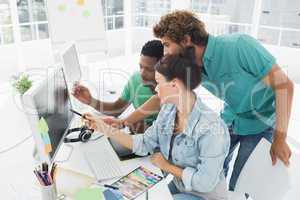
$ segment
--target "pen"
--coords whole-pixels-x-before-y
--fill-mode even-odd
[[[54,178],[55,174],[57,165],[56,163],[53,163],[50,173],[50,175],[53,181],[54,181],[54,180],[55,176]]]
[[[72,111],[73,113],[78,115],[85,119],[85,117],[80,113],[72,109],[70,109],[71,113]]]
[[[148,193],[148,188],[146,191],[146,200],[150,199],[149,198],[148,194],[149,195]]]
[[[33,171],[41,185],[46,186],[48,186],[54,183],[54,179],[53,178],[55,175],[56,163],[53,163],[53,164],[50,171],[48,163],[44,162],[42,164],[37,166]]]
[[[48,185],[47,181],[45,177],[40,171],[36,171],[36,172],[38,176],[41,180],[43,184],[41,185],[47,186]]]
[[[118,190],[119,190],[119,188],[115,186],[104,184],[103,186],[111,189]]]
[[[51,180],[50,182],[49,176],[46,172],[42,172],[42,175],[44,179],[45,183],[46,186],[51,185]]]
[[[43,171],[48,173],[48,164],[44,162],[43,164],[42,162],[42,169]]]
[[[40,184],[44,186],[45,185],[43,181],[35,169],[34,171],[33,171],[37,178]]]

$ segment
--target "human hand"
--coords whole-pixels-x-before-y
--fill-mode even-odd
[[[274,139],[270,150],[270,153],[272,161],[272,163],[273,167],[276,163],[278,158],[287,166],[289,166],[289,160],[292,154],[290,149],[287,143],[286,142],[285,138],[282,137],[277,135],[279,133],[275,133]]]
[[[94,116],[90,114],[86,113],[87,114],[83,114],[83,118],[86,126],[87,126],[91,129],[93,129],[99,132],[105,134],[103,135],[109,136],[109,134],[113,131],[111,126],[105,123],[103,119],[103,117],[95,116]]]
[[[136,122],[138,123],[131,124],[125,123],[127,127],[128,126],[129,128],[131,133],[137,134],[142,133],[144,133],[147,128],[149,127],[144,121],[143,119],[142,121]]]
[[[152,164],[165,171],[167,171],[166,169],[169,164],[169,163],[164,157],[161,152],[157,152],[159,153],[154,153],[151,157],[150,159]]]
[[[121,129],[124,128],[125,121],[122,119],[115,118],[111,117],[104,117],[102,118],[105,123],[115,128]]]
[[[81,102],[85,104],[90,105],[92,101],[92,97],[88,88],[84,86],[79,84],[80,83],[75,83],[73,88],[72,91],[72,95]]]

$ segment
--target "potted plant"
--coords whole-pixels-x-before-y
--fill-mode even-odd
[[[32,80],[30,80],[28,75],[24,74],[21,74],[17,76],[13,76],[12,79],[12,85],[20,95],[23,95],[32,85]]]
[[[24,107],[22,99],[22,95],[30,88],[31,88],[33,82],[34,81],[30,80],[29,75],[22,73],[21,74],[12,76],[12,86],[17,93],[17,95],[21,98],[14,99],[17,100],[17,106],[20,102],[22,109],[24,109]],[[32,154],[35,159],[35,160],[39,160],[38,153],[37,154],[37,149],[36,145],[34,145]]]

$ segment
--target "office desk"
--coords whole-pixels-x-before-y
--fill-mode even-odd
[[[83,154],[81,150],[87,145],[97,146],[97,148],[106,146],[110,146],[106,137],[103,137],[95,141],[91,141],[87,143],[80,143],[64,144],[61,148],[59,153],[57,156],[57,161],[60,162],[60,160],[67,160],[59,164],[61,167],[87,175],[91,177],[95,177],[94,176],[86,162]],[[126,174],[139,166],[143,166],[155,173],[162,175],[160,169],[151,164],[149,157],[140,158],[124,161],[123,160],[121,165],[125,173]],[[169,191],[167,183],[168,181],[164,179],[149,190],[149,198],[154,200],[163,198],[166,200],[173,199],[171,194]],[[68,190],[67,186],[60,186],[59,179],[58,180],[58,188],[62,193],[71,196],[75,194],[69,194],[71,190]],[[103,184],[110,184],[118,179],[116,178],[100,183]],[[145,199],[145,194],[143,194],[136,199]],[[65,177],[59,177],[62,179]],[[97,187],[96,183],[94,186]]]
[[[33,139],[31,138],[12,150],[6,153],[0,155],[0,189],[1,199],[10,200],[41,200],[40,195],[40,189],[36,183],[36,179],[32,172],[35,164],[32,158],[32,149],[34,145]],[[31,132],[24,113],[18,107],[13,99],[5,93],[0,96],[0,113],[6,113],[0,116],[0,121],[6,125],[2,127],[0,145],[1,150],[11,146],[22,139],[28,136]],[[291,117],[291,121],[289,127],[288,136],[293,139],[292,143],[299,147],[296,151],[300,153],[300,136],[299,132],[300,128],[300,103],[300,84],[295,84],[294,100]],[[76,166],[76,159],[70,159],[69,162],[62,163],[71,167],[74,162],[73,169],[89,171],[89,169],[85,170],[86,168],[84,162],[77,162],[78,166]],[[67,146],[65,152],[67,155],[69,149]],[[204,103],[209,100],[203,97]],[[79,151],[76,147],[73,151]],[[209,99],[213,99],[212,95]],[[148,195],[151,199],[151,194]],[[157,189],[154,187],[153,191]],[[156,199],[162,199],[160,197]]]
[[[0,191],[1,199],[10,200],[41,200],[41,191],[33,172],[34,168],[37,164],[32,156],[33,148],[35,144],[32,137],[10,151],[0,155]],[[0,111],[6,115],[1,115],[1,120],[6,126],[2,127],[1,134],[0,148],[1,150],[11,146],[21,139],[27,137],[31,132],[25,115],[10,97],[5,98],[1,98]],[[80,151],[80,143],[67,145],[62,145],[57,157],[58,160],[65,160],[70,152],[70,145],[74,148],[69,160],[58,164],[63,167],[71,169],[88,175],[93,176],[84,160]],[[160,199],[156,196],[163,194],[165,199],[172,199],[172,197],[168,190],[166,182],[160,182],[149,191],[149,199]],[[126,166],[128,163],[128,169],[132,169],[137,166],[142,165],[154,172],[159,172],[159,170],[151,164],[147,158],[139,159],[130,161],[126,161]],[[143,194],[140,199],[144,198]]]

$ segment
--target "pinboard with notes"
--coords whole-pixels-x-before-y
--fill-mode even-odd
[[[67,42],[75,42],[79,52],[81,53],[85,53],[103,51],[106,49],[105,42],[106,37],[105,33],[103,12],[102,8],[101,1],[89,0],[48,0],[47,3],[48,17],[49,29],[50,37],[52,41],[53,48],[57,47],[62,46]]]

